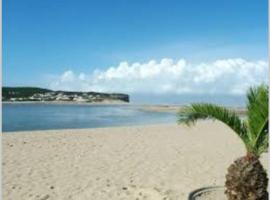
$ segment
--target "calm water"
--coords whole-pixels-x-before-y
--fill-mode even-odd
[[[160,123],[172,122],[176,122],[176,116],[172,113],[163,113],[143,111],[134,106],[123,105],[119,106],[99,105],[73,105],[41,104],[3,104],[3,132],[14,131],[39,130],[60,129],[87,128],[129,125],[136,125]]]

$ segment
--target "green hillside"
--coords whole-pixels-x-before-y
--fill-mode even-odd
[[[129,96],[125,94],[113,93],[86,92],[66,91],[55,91],[47,89],[34,87],[3,87],[2,90],[2,100],[5,101],[62,101],[60,100],[67,101],[75,101],[79,99],[83,99],[87,102],[98,102],[106,100],[119,100],[127,102],[129,102]]]
[[[3,87],[2,90],[2,97],[4,101],[4,99],[17,98],[26,98],[31,96],[37,93],[44,94],[42,93],[51,92],[53,91],[51,90],[41,88],[33,87]]]

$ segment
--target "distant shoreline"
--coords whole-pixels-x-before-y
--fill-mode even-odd
[[[94,102],[84,102],[66,101],[2,101],[3,104],[49,104],[70,105],[128,105],[129,103],[130,102],[118,101],[112,101]]]
[[[179,104],[180,105],[174,104],[139,104],[127,102],[117,101],[98,102],[94,102],[88,103],[86,102],[62,101],[17,101],[13,102],[9,101],[4,101],[1,103],[6,104],[37,104],[66,105],[77,105],[98,106],[116,106],[120,105],[133,106],[137,106],[139,110],[143,111],[158,112],[167,112],[176,113],[180,111],[187,105]],[[242,116],[246,114],[246,110],[244,107],[238,106],[227,106],[228,109],[234,110],[237,114]]]

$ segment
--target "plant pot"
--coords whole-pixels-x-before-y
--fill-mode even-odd
[[[222,186],[215,186],[213,187],[206,187],[195,190],[190,193],[188,197],[188,200],[227,200],[225,193],[224,195],[225,188]]]

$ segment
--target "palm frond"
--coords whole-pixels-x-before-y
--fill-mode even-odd
[[[255,88],[252,88],[248,91],[247,96],[248,100],[247,105],[248,130],[248,134],[247,134],[252,145],[253,151],[257,154],[259,154],[267,149],[268,145],[268,132],[268,90],[267,86],[263,85],[262,85]]]
[[[261,155],[263,153],[267,151],[268,147],[268,137],[264,137],[264,138],[260,145],[257,149],[257,155]]]
[[[224,107],[212,104],[205,103],[203,104],[191,104],[191,105],[184,108],[183,110],[179,111],[178,118],[178,123],[184,123],[188,125],[191,125],[201,119],[208,119],[217,120],[222,122],[229,126],[231,129],[235,131],[248,147],[248,140],[246,132],[247,132],[245,125],[237,115],[236,113]]]
[[[212,104],[192,104],[186,107],[178,113],[178,123],[184,123],[188,125],[192,125],[196,123],[199,119],[209,119],[218,120],[224,123],[230,127],[243,141],[246,147],[248,152],[259,156],[268,149],[269,144],[268,141],[269,130],[268,107],[268,87],[264,84],[254,88],[250,88],[247,94],[247,120],[243,121],[237,116],[235,112],[231,111],[224,107]]]

